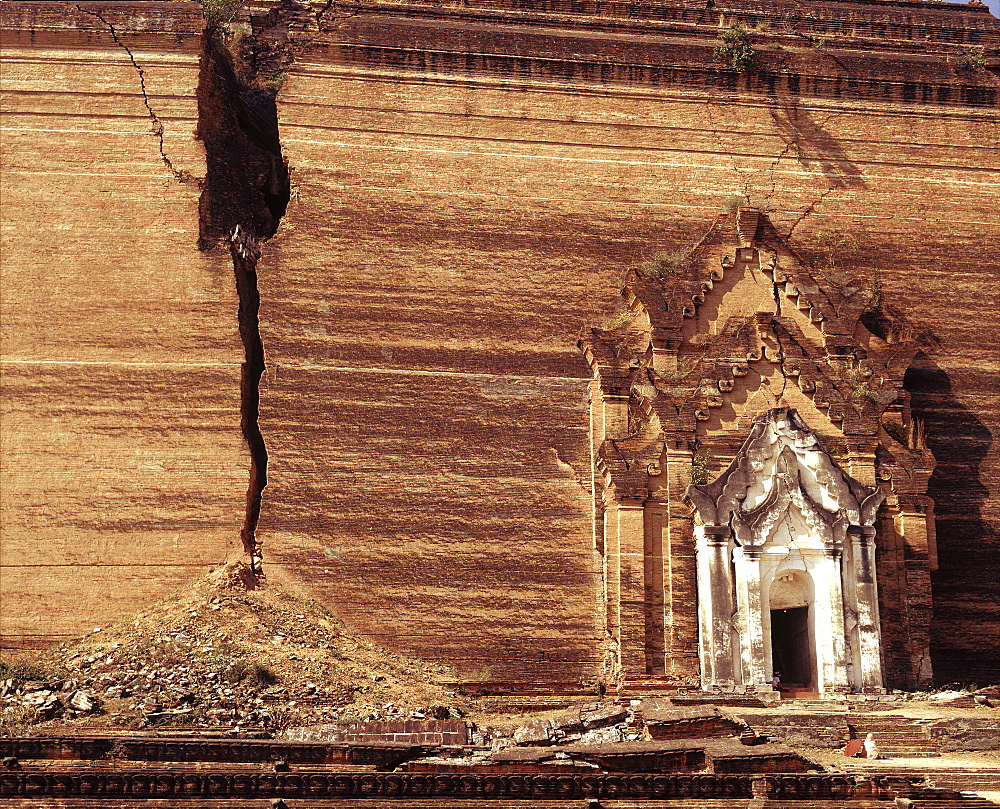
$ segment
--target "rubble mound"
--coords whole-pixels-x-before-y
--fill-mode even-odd
[[[324,722],[345,723],[386,719],[460,718],[472,705],[443,684],[458,679],[455,672],[441,665],[399,656],[345,630],[342,623],[319,605],[270,583],[251,590],[245,586],[242,565],[232,564],[218,569],[185,590],[111,626],[97,627],[78,640],[0,666],[0,733],[8,736],[33,731],[65,733],[67,724],[89,733],[104,727],[139,730],[155,726],[255,729],[275,733],[293,727]]]

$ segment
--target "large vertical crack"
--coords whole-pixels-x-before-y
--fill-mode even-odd
[[[237,225],[229,235],[229,240],[238,297],[238,327],[244,350],[244,360],[241,370],[241,430],[249,449],[251,460],[244,524],[241,530],[241,539],[251,561],[251,569],[255,578],[263,577],[262,548],[256,533],[264,489],[267,484],[267,450],[259,424],[260,382],[265,370],[264,349],[259,327],[260,295],[257,278],[257,265],[261,254],[258,242],[254,235]]]
[[[262,244],[275,233],[289,201],[289,174],[281,154],[274,90],[259,89],[241,77],[223,34],[212,27],[204,36],[198,96],[199,112],[198,136],[205,146],[207,173],[200,204],[200,247],[207,251],[227,249],[232,260],[238,301],[238,327],[244,350],[241,378],[241,429],[251,456],[244,523],[240,534],[245,550],[250,557],[254,582],[263,576],[263,556],[257,528],[267,476],[268,452],[259,424],[260,397],[259,386],[265,367],[265,354],[259,326],[260,298],[258,271]]]

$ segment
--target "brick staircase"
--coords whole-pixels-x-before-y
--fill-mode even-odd
[[[983,768],[961,768],[957,767],[944,770],[936,770],[927,777],[937,787],[956,790],[963,792],[1000,792],[1000,767],[987,769]]]
[[[919,720],[896,716],[876,715],[865,716],[851,715],[848,720],[853,738],[865,738],[868,733],[874,733],[875,740],[881,756],[885,758],[922,758],[939,757],[940,753],[935,742]]]
[[[975,793],[1000,792],[1000,767],[970,767],[956,766],[936,767],[923,770],[927,785],[943,793],[938,796],[911,798],[911,809],[948,809],[962,807],[966,809],[997,809],[999,804]],[[869,772],[884,775],[904,775],[913,773],[912,769],[887,767],[874,763],[869,764],[863,760],[851,760],[845,763],[845,769],[855,773]]]

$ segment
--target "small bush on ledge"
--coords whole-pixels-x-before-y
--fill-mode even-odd
[[[673,273],[676,268],[683,260],[686,256],[686,252],[680,249],[659,251],[651,261],[645,264],[641,269],[645,275],[652,278],[659,277]]]
[[[711,475],[712,457],[706,453],[697,453],[692,456],[691,462],[688,472],[689,482],[693,485],[703,485],[708,483],[711,479]]]
[[[715,48],[714,52],[717,59],[726,61],[739,72],[746,73],[752,72],[755,66],[755,51],[750,41],[750,31],[735,23],[718,34],[722,43]]]
[[[961,70],[968,71],[986,70],[986,60],[984,47],[980,46],[971,46],[962,50],[956,60],[956,67]]]

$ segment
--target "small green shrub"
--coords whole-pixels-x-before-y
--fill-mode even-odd
[[[674,370],[661,372],[660,375],[664,380],[675,382],[680,380],[689,374],[697,366],[697,360],[689,357],[687,358],[679,359]]]
[[[877,268],[873,268],[871,283],[871,295],[868,307],[870,311],[875,312],[881,311],[883,304],[883,284]]]
[[[824,247],[835,250],[857,251],[860,246],[858,240],[854,237],[837,234],[825,231],[818,231],[815,237],[817,242]]]
[[[60,675],[50,667],[35,661],[21,660],[11,662],[0,660],[0,679],[15,679],[27,681],[45,681],[53,679],[59,679]]]
[[[255,86],[259,89],[267,90],[275,94],[279,92],[288,75],[288,71],[284,70],[268,78],[259,78],[254,81]]]
[[[692,485],[704,485],[710,481],[712,458],[708,453],[695,453],[692,457],[691,463],[687,471],[689,480]]]
[[[628,323],[634,318],[635,314],[627,306],[613,313],[605,318],[602,323],[602,328],[609,331],[620,327]]]
[[[846,376],[852,388],[852,396],[856,398],[863,398],[873,395],[873,391],[868,382],[868,378],[864,375],[860,369],[856,368],[847,371]]]
[[[840,264],[845,260],[857,255],[860,251],[860,243],[855,237],[826,231],[818,231],[815,235],[816,244],[825,256],[826,267],[818,266],[817,271],[820,276],[839,284],[842,280],[839,271]],[[801,159],[801,153],[799,149],[799,159]]]
[[[236,16],[240,10],[243,4],[242,0],[200,0],[205,17],[212,25],[225,25],[231,22]]]
[[[884,430],[895,440],[904,446],[908,446],[908,435],[906,427],[898,422],[890,421],[884,421],[881,425]]]
[[[956,60],[956,66],[961,70],[972,71],[983,70],[987,68],[984,47],[980,46],[972,46],[962,50]]]
[[[845,444],[835,440],[823,440],[823,445],[829,455],[834,458],[842,458],[848,456],[848,450]]]
[[[641,268],[644,274],[649,277],[661,277],[664,275],[671,274],[687,255],[683,250],[677,250],[661,251],[656,254],[653,259]]]
[[[750,32],[738,24],[734,23],[728,28],[724,29],[719,33],[720,45],[716,46],[714,51],[716,58],[727,62],[738,71],[744,73],[752,72],[755,66],[756,53],[750,41]]]
[[[733,213],[737,211],[745,202],[745,197],[738,195],[733,195],[726,197],[725,206],[728,212]]]
[[[273,685],[278,678],[271,668],[261,661],[257,660],[236,660],[223,671],[223,675],[233,682],[240,682],[248,679],[260,685],[265,686]]]
[[[40,722],[40,716],[37,708],[33,706],[15,705],[8,705],[0,710],[0,736],[21,736],[28,735],[30,727]]]

